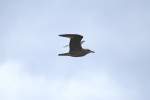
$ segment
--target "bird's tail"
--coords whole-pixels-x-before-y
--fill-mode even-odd
[[[70,56],[70,54],[68,53],[61,53],[63,54],[58,54],[58,56]]]

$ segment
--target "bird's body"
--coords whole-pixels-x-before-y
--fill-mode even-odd
[[[85,52],[86,49],[82,49],[84,50],[70,52],[68,53],[59,54],[59,56],[66,56],[79,57],[84,56],[89,52]]]
[[[59,56],[67,56],[78,57],[85,56],[87,54],[92,52],[93,54],[94,52],[88,49],[86,49],[82,48],[81,44],[84,43],[80,40],[82,40],[83,36],[76,34],[63,34],[58,36],[66,37],[70,38],[69,49],[70,47],[70,49],[68,53],[59,54]]]

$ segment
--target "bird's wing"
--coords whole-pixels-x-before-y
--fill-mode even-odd
[[[81,43],[82,37],[83,39],[83,36],[76,34],[63,34],[58,36],[66,37],[70,38],[70,42],[69,46],[70,48],[70,52],[77,51],[82,49]]]

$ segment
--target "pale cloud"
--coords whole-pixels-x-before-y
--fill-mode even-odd
[[[44,75],[35,76],[29,73],[26,68],[24,64],[12,61],[12,62],[8,61],[8,62],[3,63],[0,68],[0,99],[3,100],[31,100],[35,99],[40,100],[68,100],[90,100],[94,99],[107,100],[132,100],[137,95],[137,91],[130,89],[126,89],[122,87],[116,81],[111,78],[109,74],[103,71],[101,73],[97,73],[89,72],[84,70],[80,71],[79,72],[74,78],[62,80],[58,79],[52,80],[47,79]]]

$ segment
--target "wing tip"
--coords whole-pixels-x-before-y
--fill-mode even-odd
[[[79,34],[59,34],[58,36],[65,37],[67,37],[71,38],[75,36],[78,36],[83,38],[83,36]]]

